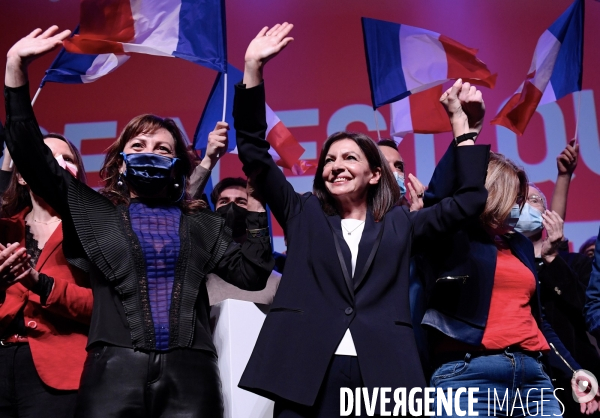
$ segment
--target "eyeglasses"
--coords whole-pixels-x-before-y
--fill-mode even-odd
[[[529,203],[533,205],[542,204],[543,206],[544,202],[541,196],[533,194],[533,195],[528,196],[527,200],[528,202]]]

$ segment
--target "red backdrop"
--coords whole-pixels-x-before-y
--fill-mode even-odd
[[[290,128],[299,141],[306,143],[308,159],[315,159],[323,141],[332,130],[346,129],[364,131],[376,137],[363,47],[360,17],[365,16],[426,28],[446,35],[480,51],[479,57],[499,76],[495,90],[484,89],[489,121],[523,80],[528,70],[537,39],[570,4],[570,0],[508,0],[489,2],[470,0],[327,0],[263,0],[257,1],[227,0],[228,52],[230,62],[241,69],[246,45],[262,26],[288,20],[294,24],[294,42],[278,57],[269,63],[265,72],[268,102]],[[121,68],[93,84],[81,85],[46,84],[35,107],[40,125],[48,131],[65,133],[79,142],[89,171],[97,171],[102,151],[133,116],[147,112],[179,118],[188,135],[192,136],[215,76],[215,72],[182,60],[136,55]],[[600,56],[597,52],[600,44],[600,3],[587,0],[582,104],[580,130],[582,154],[570,192],[566,232],[577,248],[584,239],[597,234],[600,221],[600,147],[594,93],[600,94]],[[480,139],[524,165],[533,181],[537,182],[550,200],[556,175],[555,158],[575,131],[575,104],[570,94],[556,104],[547,105],[534,116],[525,134],[517,138],[505,129],[487,125]],[[78,22],[79,4],[78,0],[2,0],[0,8],[0,50],[7,51],[14,42],[34,28],[56,24],[63,28],[74,28]],[[408,170],[427,182],[434,164],[441,156],[450,140],[448,134],[431,136],[406,136],[400,147]],[[234,155],[224,157],[213,179],[241,174],[240,163]],[[32,94],[54,56],[55,52],[32,65],[30,75]],[[306,176],[295,178],[287,172],[299,191],[309,190],[313,172],[309,171]],[[386,122],[382,134],[387,135],[390,127],[389,106],[379,109]]]

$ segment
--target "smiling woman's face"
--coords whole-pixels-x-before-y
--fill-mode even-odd
[[[366,157],[360,148],[353,140],[347,139],[342,139],[333,143],[328,150],[323,171],[322,177],[326,187],[329,192],[336,201],[342,198],[349,198],[354,201],[366,200],[368,187],[378,182],[380,177],[380,171],[371,171],[368,161]]]

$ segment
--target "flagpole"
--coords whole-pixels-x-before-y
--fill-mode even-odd
[[[581,90],[577,92],[578,94],[578,99],[576,115],[576,122],[575,131],[573,139],[575,140],[575,144],[579,143],[578,138],[578,127],[580,118],[581,100],[582,91]]]
[[[379,126],[378,124],[377,111],[375,108],[374,111],[375,124],[378,136],[378,140],[381,141],[381,136]]]
[[[222,117],[222,121],[225,122],[226,118],[227,95],[227,83],[228,85],[227,76],[227,72],[225,72],[224,75],[224,93],[223,106]]]
[[[42,87],[43,86],[40,86],[34,96],[31,102],[31,106],[33,106],[35,103],[41,91]]]

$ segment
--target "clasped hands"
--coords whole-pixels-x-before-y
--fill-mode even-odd
[[[29,263],[31,258],[27,253],[25,248],[21,247],[19,243],[13,243],[5,246],[0,243],[0,291],[4,291],[14,284],[19,282],[28,288],[32,288],[37,282],[39,277],[37,271],[31,267]]]

